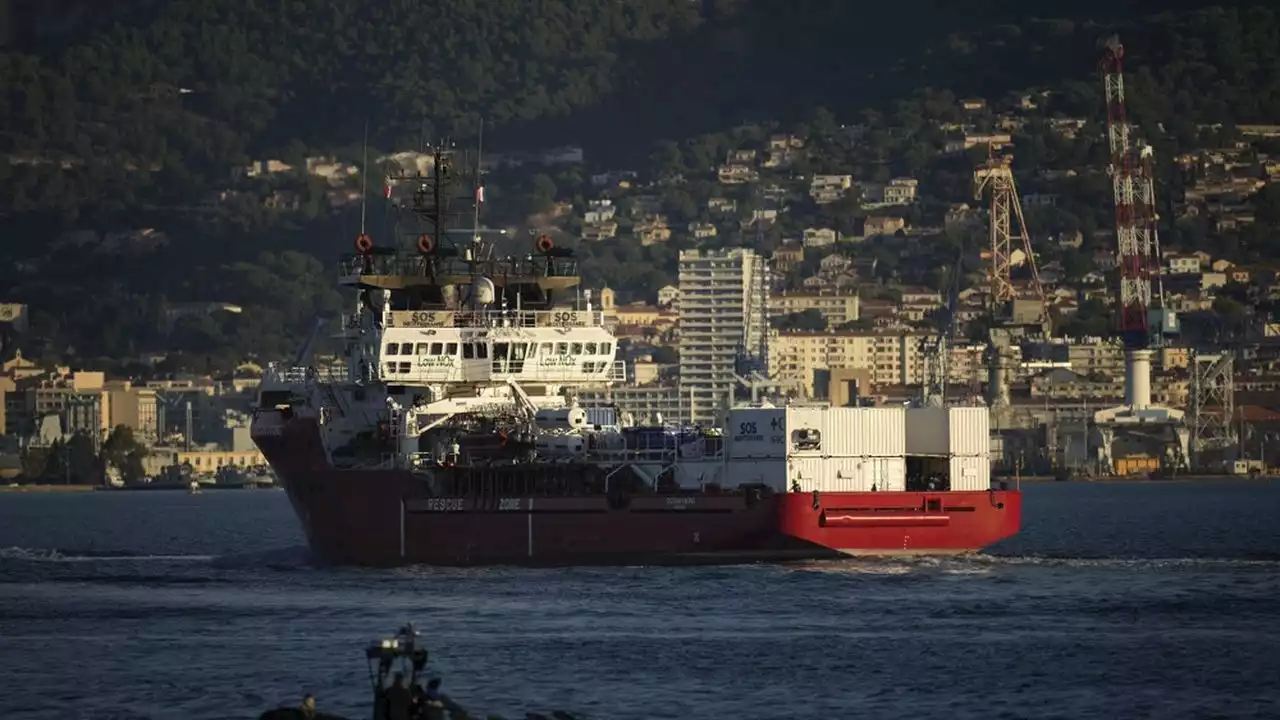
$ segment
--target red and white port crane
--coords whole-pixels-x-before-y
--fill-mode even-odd
[[[1108,170],[1113,182],[1118,250],[1119,292],[1118,330],[1125,346],[1125,404],[1096,412],[1093,423],[1100,437],[1098,456],[1107,465],[1113,459],[1113,441],[1117,432],[1140,427],[1143,438],[1161,437],[1184,468],[1189,446],[1182,410],[1152,405],[1151,380],[1152,345],[1162,343],[1165,333],[1175,329],[1164,303],[1159,270],[1160,255],[1155,204],[1153,159],[1151,147],[1131,141],[1132,128],[1127,119],[1122,69],[1124,48],[1114,36],[1103,42],[1100,65],[1107,107],[1110,160]],[[1150,327],[1155,316],[1157,327]]]
[[[1153,280],[1158,281],[1160,256],[1154,189],[1154,172],[1152,150],[1148,145],[1134,146],[1126,110],[1123,75],[1124,47],[1113,35],[1103,43],[1100,65],[1106,100],[1110,159],[1108,169],[1113,185],[1118,251],[1119,295],[1118,329],[1127,349],[1145,349],[1162,336],[1163,327],[1150,328],[1153,306],[1163,310],[1162,293],[1153,294]]]

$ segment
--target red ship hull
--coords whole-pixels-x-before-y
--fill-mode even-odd
[[[776,494],[685,492],[631,497],[622,505],[603,495],[482,497],[431,497],[425,482],[407,471],[334,469],[328,462],[315,423],[296,419],[285,423],[276,434],[259,434],[254,437],[283,483],[315,556],[330,563],[387,566],[408,564],[463,565],[517,564],[558,565],[694,564],[829,558],[847,555],[951,554],[978,551],[1019,532],[1022,500],[1018,491],[913,493],[909,492],[792,493]]]

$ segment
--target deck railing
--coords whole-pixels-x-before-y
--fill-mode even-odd
[[[292,366],[281,366],[269,365],[263,372],[262,384],[289,385],[304,385],[311,382],[324,383],[342,383],[347,381],[347,372],[328,367]]]
[[[542,327],[563,328],[586,327],[606,327],[605,314],[599,310],[579,310],[566,308],[546,310],[482,310],[478,311],[462,310],[393,310],[388,315],[387,327],[430,328],[458,327],[463,328],[496,328],[505,327],[528,328]]]
[[[343,280],[364,275],[431,278],[443,276],[468,276],[475,274],[509,282],[528,282],[537,278],[566,277],[576,278],[578,274],[577,259],[537,255],[470,262],[461,258],[401,252],[391,254],[350,255],[339,259],[339,275]]]

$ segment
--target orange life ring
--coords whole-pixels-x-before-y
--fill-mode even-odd
[[[498,436],[500,440],[500,447],[504,447],[507,445],[508,435],[503,431],[499,431]]]
[[[425,254],[430,254],[434,251],[435,247],[434,239],[429,235],[424,233],[418,236],[417,241],[417,247],[420,253]]]
[[[550,236],[544,234],[539,236],[536,243],[536,247],[539,252],[545,253],[550,251],[555,246]]]
[[[363,253],[369,253],[373,248],[373,241],[370,235],[361,233],[363,234],[358,235],[355,241],[355,246],[358,252]]]

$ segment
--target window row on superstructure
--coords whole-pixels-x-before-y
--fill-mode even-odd
[[[387,344],[384,354],[388,356],[404,355],[457,357],[459,353],[459,343],[451,342],[416,343],[407,342],[401,343],[392,342]],[[613,355],[613,347],[611,343],[580,342],[560,343],[541,343],[541,356],[550,356]],[[494,343],[494,349],[512,347],[511,356],[519,355],[520,359],[535,356],[539,343],[500,343]],[[463,359],[484,359],[488,357],[489,343],[461,343],[461,350]]]
[[[417,357],[417,362],[406,360],[387,361],[382,364],[386,375],[397,376],[444,371],[451,373],[457,371],[453,361],[461,355],[462,360],[490,360],[490,372],[500,374],[522,374],[527,363],[534,363],[537,372],[554,370],[558,373],[572,371],[592,375],[606,372],[613,361],[614,345],[608,342],[496,342],[431,342],[427,343],[397,342],[387,343],[384,349],[384,358],[395,358]]]

